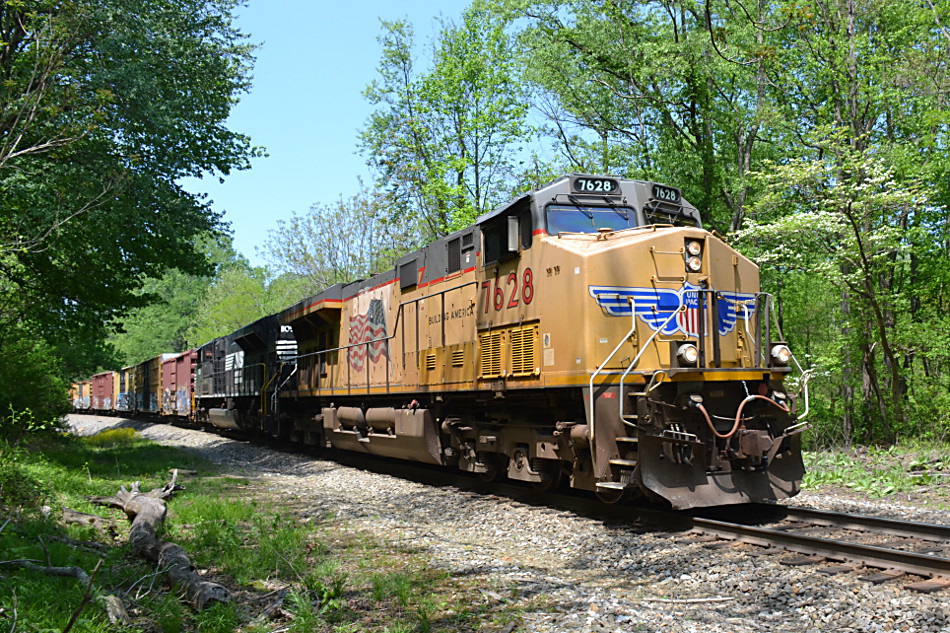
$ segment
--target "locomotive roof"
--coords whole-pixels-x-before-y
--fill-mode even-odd
[[[559,177],[537,188],[514,197],[477,218],[474,224],[479,225],[505,213],[512,208],[532,199],[538,200],[550,195],[553,200],[559,195],[569,196],[572,201],[576,200],[582,203],[602,204],[606,201],[628,204],[634,203],[639,209],[651,205],[665,207],[669,211],[692,218],[701,226],[699,211],[691,204],[680,196],[678,189],[657,182],[629,179],[616,176],[595,175],[574,173]],[[620,187],[619,193],[602,193],[590,194],[577,192],[571,185],[580,179],[612,181]],[[656,197],[657,188],[669,191],[675,191],[678,199],[673,203]]]

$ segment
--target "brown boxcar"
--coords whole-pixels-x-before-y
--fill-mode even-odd
[[[168,358],[162,362],[162,404],[161,411],[162,415],[170,416],[189,417],[191,413],[194,388],[194,378],[196,354],[194,350],[188,351]]]
[[[113,408],[114,396],[114,372],[109,371],[96,374],[92,378],[92,391],[90,408],[97,411],[104,412],[111,412]]]

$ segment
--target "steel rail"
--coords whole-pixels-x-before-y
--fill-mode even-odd
[[[950,577],[950,559],[931,555],[863,544],[791,533],[772,528],[762,528],[696,517],[692,519],[694,529],[710,535],[728,538],[763,546],[779,546],[787,550],[803,554],[820,556],[836,560],[848,560],[872,567],[897,570],[917,575]]]
[[[923,523],[863,515],[855,515],[791,506],[786,506],[785,511],[786,518],[811,522],[820,525],[832,526],[845,529],[872,531],[897,536],[923,539],[936,542],[945,541],[950,545],[950,525]],[[776,506],[765,504],[764,507],[773,508]]]

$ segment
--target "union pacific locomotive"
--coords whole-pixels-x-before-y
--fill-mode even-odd
[[[675,188],[658,183],[572,174],[511,200],[463,229],[400,258],[394,268],[367,279],[335,285],[287,309],[181,355],[151,359],[145,376],[134,367],[93,377],[113,386],[108,407],[82,400],[92,384],[76,385],[79,407],[119,410],[122,402],[220,428],[276,436],[308,444],[429,463],[476,473],[486,479],[505,477],[549,490],[565,482],[612,503],[631,496],[667,500],[675,509],[787,498],[797,493],[804,470],[800,439],[805,426],[783,384],[793,359],[774,322],[771,295],[760,292],[757,266],[703,228],[699,213]]]

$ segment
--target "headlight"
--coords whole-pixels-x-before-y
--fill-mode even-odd
[[[785,345],[779,344],[772,347],[771,354],[772,359],[779,365],[787,365],[790,360],[792,355],[790,349]]]
[[[702,265],[702,260],[697,256],[690,256],[687,261],[687,266],[690,271],[695,272],[700,272]]]
[[[679,360],[681,366],[695,366],[698,360],[698,350],[695,345],[687,343],[679,346],[677,349],[677,357]]]
[[[702,251],[702,246],[700,242],[691,240],[686,242],[686,248],[687,252],[691,255],[696,256],[700,255]]]

